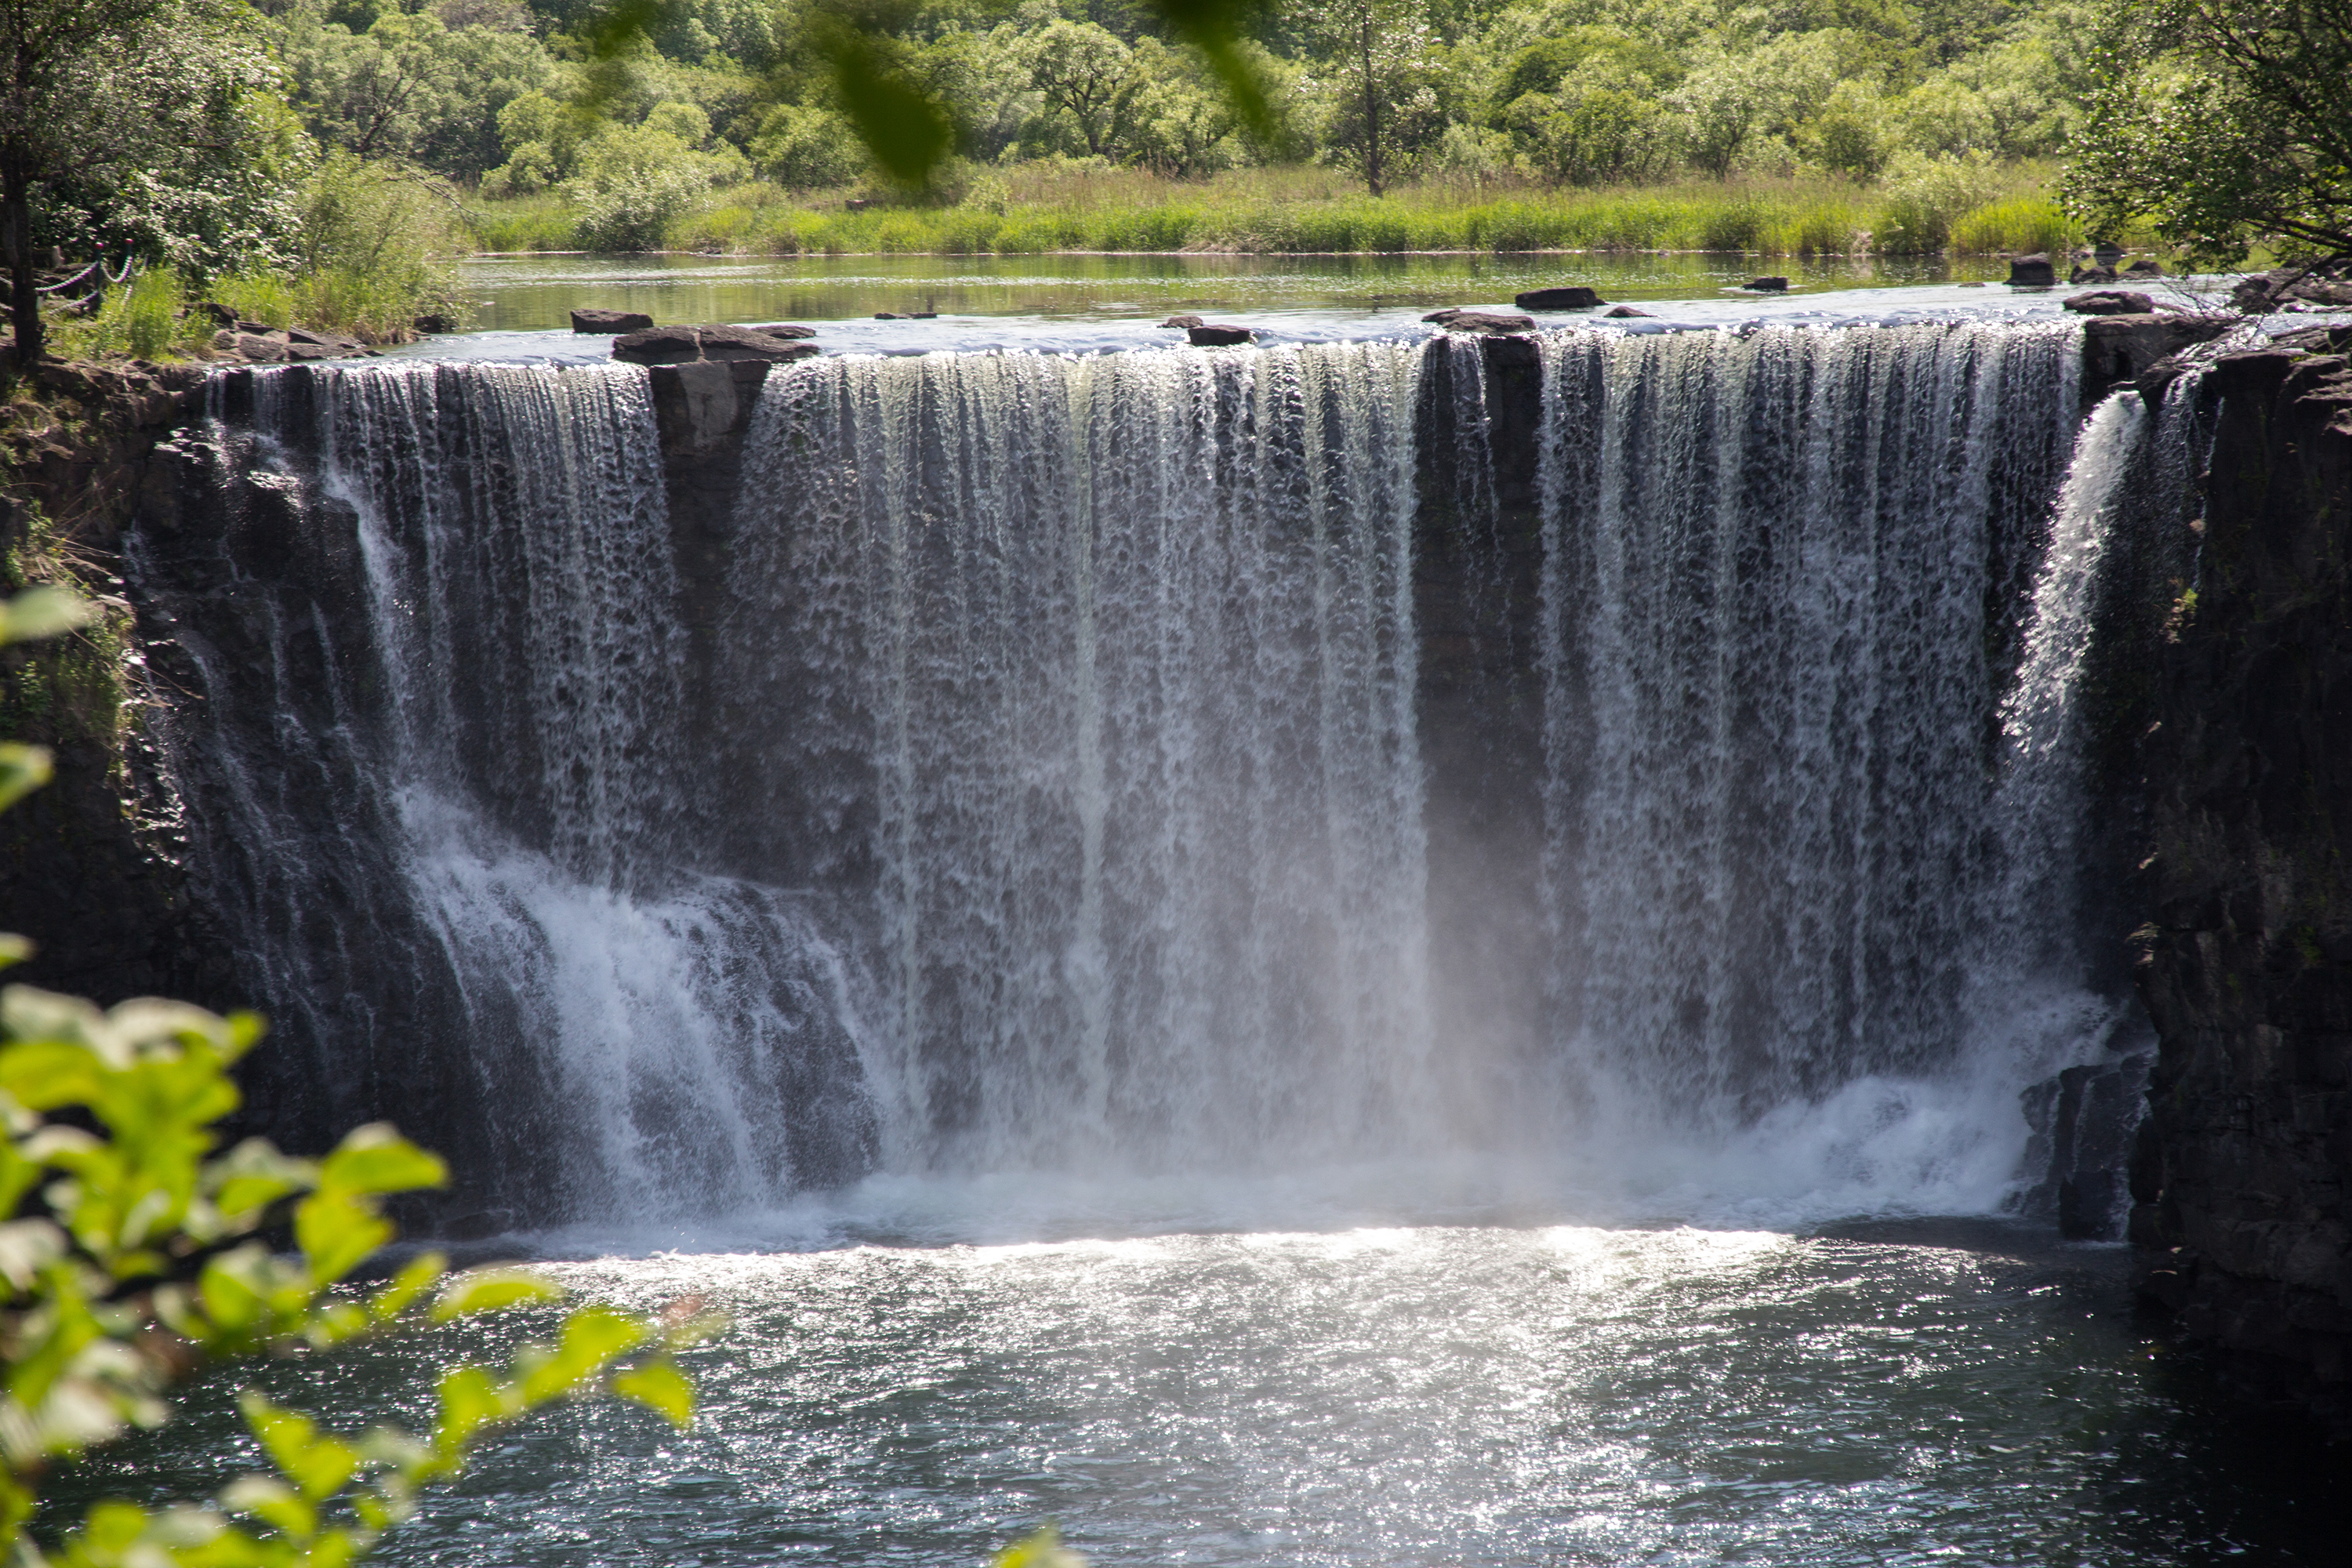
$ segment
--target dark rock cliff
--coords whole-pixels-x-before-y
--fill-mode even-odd
[[[2149,1107],[2133,1160],[2131,1229],[2145,1297],[2177,1316],[2189,1338],[2214,1346],[2235,1376],[2352,1426],[2352,1228],[2345,1200],[2352,1177],[2352,330],[2224,357],[2200,390],[2216,417],[2196,581],[2177,607],[2144,750],[2153,851],[2143,868],[2150,923],[2140,931],[2139,987],[2160,1038]]]
[[[0,928],[33,938],[37,953],[5,978],[110,1002],[153,993],[226,1004],[227,965],[206,931],[183,865],[184,840],[176,797],[163,775],[147,721],[169,692],[156,688],[132,609],[124,597],[121,552],[126,531],[161,474],[154,453],[198,404],[199,366],[103,366],[47,363],[19,382],[0,454],[0,546],[11,588],[30,580],[69,580],[100,605],[100,621],[61,640],[0,652],[0,733],[51,748],[56,775],[0,819]]]

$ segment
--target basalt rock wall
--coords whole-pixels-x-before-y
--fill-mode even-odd
[[[189,887],[182,816],[150,733],[149,721],[172,694],[152,679],[145,637],[124,595],[121,552],[125,532],[164,480],[168,465],[155,456],[200,401],[198,366],[111,367],[50,362],[23,378],[0,441],[0,553],[6,555],[9,584],[68,577],[100,604],[99,620],[68,637],[0,652],[0,733],[51,749],[54,778],[0,818],[0,929],[33,938],[37,952],[5,979],[113,1002],[153,993],[227,1004],[230,971]]]
[[[2137,980],[2161,1043],[2133,1166],[2131,1229],[2144,1293],[2244,1380],[2352,1424],[2352,331],[2222,359],[2200,389],[2216,418],[2194,584],[2178,605],[2144,752],[2152,836]]]

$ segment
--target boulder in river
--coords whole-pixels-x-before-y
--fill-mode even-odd
[[[2234,309],[2255,315],[2281,310],[2294,301],[2320,306],[2352,306],[2352,261],[2338,261],[2310,266],[2276,268],[2243,279],[2235,286],[2231,300]]]
[[[772,333],[763,330],[728,325],[705,325],[698,328],[702,359],[712,361],[756,360],[776,363],[814,356],[821,351],[814,342]]]
[[[1789,291],[1790,280],[1784,276],[1757,277],[1742,287],[1746,291],[1779,293]]]
[[[1201,327],[1206,324],[1202,317],[1193,314],[1176,314],[1163,321],[1160,325],[1164,329],[1185,330]]]
[[[572,332],[583,334],[617,335],[651,329],[655,324],[650,315],[638,312],[595,308],[573,309],[570,313]]]
[[[319,361],[375,354],[374,351],[358,340],[339,334],[299,328],[276,329],[258,322],[240,321],[213,335],[212,345],[215,353],[251,363],[276,363]]]
[[[1206,323],[1187,327],[1189,342],[1196,346],[1225,346],[1249,343],[1254,336],[1252,330],[1238,325]]]
[[[1455,309],[1450,309],[1433,313],[1423,320],[1441,325],[1445,331],[1493,334],[1509,334],[1534,331],[1536,323],[1530,316],[1517,313]]]
[[[2026,288],[2047,288],[2056,286],[2057,279],[2054,268],[2046,253],[2036,253],[2012,258],[2008,284],[2012,287]]]
[[[362,354],[368,346],[357,339],[345,335],[299,327],[289,327],[283,333],[290,345],[307,346],[324,351],[327,358]]]
[[[614,359],[646,364],[669,364],[709,361],[760,361],[780,363],[813,356],[821,352],[814,342],[795,340],[761,330],[722,324],[653,328],[615,337],[612,351]]]
[[[2133,261],[2123,269],[2126,274],[2142,277],[2159,277],[2163,275],[2163,268],[2158,261],[2149,258],[2142,258]]]
[[[2150,296],[2137,291],[2121,289],[2099,289],[2072,296],[2063,301],[2063,308],[2071,312],[2096,316],[2153,313],[2155,307]]]
[[[2221,315],[2192,315],[2179,313],[2128,313],[2096,317],[2085,323],[2083,346],[2084,368],[2083,390],[2088,399],[2095,399],[2120,383],[2134,382],[2152,367],[2193,344],[2211,341],[2234,326],[2233,319]]]
[[[1622,319],[1651,318],[1652,313],[1638,309],[1630,305],[1619,305],[1603,313],[1606,319]]]
[[[1522,310],[1566,310],[1593,309],[1607,303],[1593,289],[1584,286],[1562,286],[1524,291],[1516,295],[1514,302]]]
[[[815,334],[815,329],[803,325],[789,323],[750,324],[746,330],[782,339],[795,340],[813,338]]]

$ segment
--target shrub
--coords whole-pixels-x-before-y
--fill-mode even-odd
[[[1989,203],[1958,218],[1951,227],[1950,248],[1962,254],[2028,254],[2042,251],[2055,256],[2073,247],[2081,237],[2079,230],[2056,202],[2043,195],[2028,195]]]
[[[1742,252],[1762,250],[1766,230],[1766,214],[1760,205],[1753,201],[1744,201],[1707,211],[1700,220],[1696,248],[1717,252]]]
[[[211,332],[208,323],[184,320],[184,290],[180,273],[171,267],[157,267],[141,272],[125,286],[113,288],[94,317],[79,321],[61,321],[55,331],[54,349],[69,358],[123,353],[144,359],[160,359]]]
[[[1942,251],[1950,239],[1953,227],[1962,216],[1988,202],[1995,188],[1989,159],[1980,154],[1926,157],[1909,153],[1897,161],[1888,178],[1877,241],[1880,248],[1894,254],[1928,254]]]
[[[281,328],[295,324],[299,304],[293,279],[286,274],[260,269],[248,269],[214,279],[209,291],[211,298],[243,320]]]
[[[791,189],[824,189],[850,184],[865,174],[869,164],[861,142],[840,118],[820,108],[784,104],[768,110],[749,145],[752,163],[761,175]]]
[[[496,252],[559,251],[581,249],[576,212],[561,197],[551,193],[476,204],[464,209],[464,221],[478,250]]]
[[[579,174],[562,188],[577,213],[577,233],[586,249],[629,252],[661,248],[670,223],[683,216],[713,183],[709,160],[675,134],[656,124],[610,129],[582,150]]]
[[[293,282],[296,318],[304,324],[341,331],[370,342],[402,341],[421,314],[455,312],[457,279],[447,258],[467,247],[455,193],[438,182],[337,151],[324,159],[304,191],[299,267]]]

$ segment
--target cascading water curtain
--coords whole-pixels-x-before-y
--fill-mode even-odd
[[[1863,1076],[1945,1068],[1971,1036],[1986,964],[2019,946],[1990,917],[2010,873],[1997,788],[2005,758],[2000,712],[2023,658],[2023,620],[2074,428],[2079,349],[2074,328],[1965,324],[1623,335],[1571,331],[1545,341],[1543,648],[1548,765],[1546,900],[1555,953],[1550,1026],[1602,1099],[1736,1121]],[[2042,960],[2072,975],[2074,936],[2059,909],[2030,911]],[[2053,887],[2072,868],[2040,868]]]
[[[696,742],[687,724],[687,635],[646,375],[637,369],[408,365],[257,374],[249,421],[262,446],[243,482],[289,495],[299,515],[288,543],[300,568],[238,590],[253,607],[226,616],[186,606],[213,717],[182,751],[211,844],[205,857],[262,1000],[291,1013],[292,1035],[317,1054],[305,1073],[357,1106],[401,1112],[459,1156],[498,1223],[578,1215],[611,1220],[757,1204],[863,1169],[872,1143],[840,966],[795,899],[773,888],[703,872],[690,829]],[[273,627],[269,647],[208,652],[203,635],[243,637],[257,608]],[[257,668],[275,671],[277,690],[239,692]]]
[[[896,1162],[924,1163],[1273,1164],[1389,1147],[1413,1135],[1430,1072],[1409,539],[1413,504],[1412,347],[1359,343],[1261,352],[835,358],[798,368],[766,393],[746,466],[780,476],[750,508],[735,563],[746,649],[791,595],[813,644],[794,679],[813,722],[870,768],[879,1071]]]

